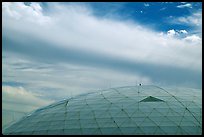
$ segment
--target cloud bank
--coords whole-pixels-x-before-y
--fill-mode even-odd
[[[33,36],[45,40],[50,43],[54,43],[62,48],[82,49],[85,51],[96,53],[100,53],[106,56],[112,56],[116,58],[120,57],[121,58],[137,62],[152,63],[162,65],[167,65],[186,68],[199,70],[201,67],[201,59],[197,57],[201,48],[200,44],[195,46],[193,44],[177,39],[172,39],[165,36],[161,37],[158,37],[157,33],[140,25],[125,21],[123,22],[114,21],[114,20],[99,19],[91,15],[91,10],[90,10],[80,6],[72,5],[63,6],[59,4],[54,5],[50,4],[50,8],[56,12],[50,15],[49,14],[50,24],[44,23],[44,26],[42,28],[40,25],[32,24],[32,28],[31,25],[32,21],[29,21],[30,19],[37,20],[40,22],[45,22],[47,16],[43,16],[42,9],[37,11],[31,6],[25,6],[30,8],[22,8],[24,6],[20,6],[17,8],[11,8],[11,5],[15,5],[15,3],[4,5],[2,9],[9,9],[4,12],[4,19],[6,19],[3,23],[3,29],[12,29],[16,31],[24,33],[28,33]],[[17,12],[21,17],[21,19],[12,18],[11,20],[7,18],[12,17],[9,13],[11,13],[19,9],[25,9]],[[185,48],[191,55],[190,57],[185,55],[186,53],[182,50]],[[195,64],[193,68],[190,60],[194,60]],[[33,14],[28,15],[23,13],[27,13],[32,10]],[[24,4],[22,3],[20,4],[16,4],[16,6]],[[179,58],[180,62],[176,62]],[[172,56],[165,56],[170,55]]]
[[[101,18],[94,15],[93,9],[82,4],[75,4],[69,3],[63,5],[59,3],[50,3],[46,5],[47,9],[42,3],[32,3],[28,6],[23,3],[2,3],[3,19],[3,55],[5,55],[4,61],[3,66],[3,78],[7,81],[15,80],[17,82],[26,83],[33,91],[44,90],[49,94],[52,90],[46,91],[46,89],[59,90],[59,98],[66,94],[70,95],[69,91],[78,92],[83,90],[88,91],[90,87],[99,88],[103,88],[112,83],[112,85],[121,85],[128,83],[135,83],[138,81],[146,83],[163,84],[176,84],[200,87],[201,85],[202,52],[201,39],[189,36],[184,38],[167,36],[174,31],[161,35],[157,31],[131,20],[119,20],[108,18]],[[16,66],[17,60],[12,62],[13,58],[26,61]],[[127,82],[120,82],[122,78]],[[185,33],[184,30],[178,33]],[[37,88],[32,85],[38,85]],[[8,55],[14,56],[9,58]],[[57,94],[53,92],[51,95]],[[107,83],[103,84],[105,80]]]

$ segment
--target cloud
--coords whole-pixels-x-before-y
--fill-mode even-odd
[[[188,4],[178,5],[177,8],[192,8],[192,5],[190,3],[186,3]]]
[[[191,35],[186,37],[185,36],[184,40],[189,41],[195,43],[201,43],[202,42],[200,37],[196,35]]]
[[[185,30],[179,30],[179,32],[184,34],[188,34],[189,33]]]
[[[47,98],[56,100],[64,98],[69,98],[70,96],[77,95],[81,93],[85,93],[91,90],[101,89],[105,88],[121,86],[134,85],[138,82],[142,82],[144,84],[152,84],[151,78],[134,72],[134,75],[126,73],[122,73],[111,69],[99,68],[91,67],[80,65],[76,65],[65,63],[61,63],[56,65],[56,63],[50,64],[42,64],[38,62],[31,60],[27,60],[21,61],[20,66],[27,66],[28,68],[32,68],[32,72],[28,71],[24,71],[24,69],[16,69],[16,64],[13,58],[20,60],[18,55],[13,57],[11,55],[10,58],[3,61],[4,66],[3,67],[3,74],[7,76],[3,81],[15,81],[13,82],[4,82],[4,84],[10,84],[15,85],[12,83],[18,83],[17,85],[24,83],[23,86],[27,89],[31,90],[32,92],[41,94],[43,98]],[[43,69],[37,69],[41,67],[46,67]],[[9,64],[4,62],[11,62]],[[7,77],[12,75],[14,77]],[[52,67],[52,70],[48,69]]]
[[[202,43],[202,39],[198,36],[194,34],[192,35],[186,35],[189,33],[185,30],[176,30],[172,29],[172,30],[167,31],[167,36],[170,37],[177,37],[179,38],[180,36],[181,40],[185,41],[189,43],[189,42],[197,45],[201,45]],[[158,35],[162,36],[163,35],[164,37],[164,33],[162,32]]]
[[[2,109],[8,110],[25,112],[29,112],[33,110],[38,108],[39,107],[47,105],[53,102],[54,101],[48,100],[46,100],[39,98],[39,93],[38,95],[28,91],[22,87],[18,87],[6,86],[2,85],[2,100],[3,106],[2,104]]]
[[[167,36],[173,38],[171,37],[183,38],[184,37],[189,33],[185,30],[176,30],[172,29],[167,31]],[[164,37],[164,33],[160,33],[159,35],[162,36],[163,35]]]
[[[147,7],[151,6],[147,3],[144,3],[145,8],[146,7]]]
[[[42,14],[42,8],[39,3],[31,3],[30,6],[31,7],[33,8],[33,11],[35,11],[39,14]]]
[[[167,36],[173,37],[173,36],[177,35],[177,32],[173,29],[168,31],[167,32]]]
[[[174,23],[181,23],[186,24],[191,26],[195,26],[193,25],[198,26],[202,26],[202,13],[200,10],[199,12],[195,12],[188,16],[180,17],[176,17],[178,18],[173,19]]]
[[[166,7],[164,7],[159,10],[162,11],[166,9]]]
[[[180,63],[176,63],[177,57],[173,57],[169,58],[167,56],[163,58],[159,63],[157,59],[167,54],[171,54],[167,48],[162,45],[160,41],[165,41],[169,43],[169,47],[172,43],[171,49],[178,52],[177,48],[181,45],[185,46],[190,45],[176,39],[174,40],[170,40],[164,37],[157,37],[154,31],[147,29],[143,26],[129,22],[122,22],[111,20],[102,19],[98,19],[91,15],[91,12],[87,9],[75,6],[65,7],[60,5],[54,6],[51,3],[49,7],[54,9],[52,10],[57,10],[56,13],[49,15],[49,18],[52,19],[52,25],[48,27],[42,28],[40,26],[30,27],[30,22],[15,22],[15,24],[9,22],[6,17],[4,17],[3,30],[7,28],[13,28],[19,32],[28,33],[34,36],[49,42],[50,43],[55,44],[59,47],[67,49],[83,49],[84,51],[88,51],[92,53],[100,53],[106,56],[110,56],[118,58],[123,58],[129,60],[133,60],[136,62],[154,63],[162,65],[173,65],[178,67],[182,67]],[[179,58],[183,58],[188,65],[186,57],[182,57],[182,52]],[[173,64],[168,62],[167,60],[173,60],[169,62],[173,62],[175,60]],[[155,54],[155,49],[159,53]],[[5,11],[4,14],[8,14]],[[12,37],[11,35],[8,37]],[[57,9],[54,8],[57,7]],[[151,47],[148,46],[151,45]]]
[[[2,87],[2,100],[3,102],[7,102],[17,104],[15,103],[19,104],[28,105],[32,106],[37,107],[41,106],[46,105],[52,102],[53,101],[40,99],[38,96],[40,95],[37,95],[31,92],[29,92],[22,87],[3,86]]]
[[[195,11],[194,11],[189,14],[189,15],[178,17],[172,17],[174,16],[168,17],[166,21],[171,24],[175,25],[179,24],[177,25],[187,26],[189,28],[188,33],[183,32],[185,33],[182,34],[188,35],[189,35],[189,36],[194,34],[199,36],[201,39],[202,35],[202,10],[197,9],[199,10]]]
[[[127,20],[119,20],[107,18],[101,18],[93,15],[92,9],[82,5],[76,5],[68,4],[64,5],[57,3],[49,3],[45,14],[44,8],[41,4],[24,6],[20,6],[14,2],[3,6],[3,21],[2,25],[3,31],[3,55],[7,56],[3,60],[3,76],[4,81],[12,81],[22,83],[26,83],[25,88],[33,92],[45,93],[42,95],[59,98],[70,96],[70,93],[77,94],[88,91],[90,89],[105,88],[111,83],[112,86],[125,85],[132,85],[137,81],[142,81],[147,84],[156,82],[157,83],[161,82],[169,84],[182,84],[184,80],[200,84],[201,64],[202,48],[201,44],[182,40],[176,37],[169,37],[166,35],[159,35],[157,31],[140,24]],[[38,18],[33,14],[25,14],[26,10],[34,12],[38,12],[40,17]],[[8,14],[16,12],[20,15],[21,19],[18,19]],[[21,7],[27,7],[20,11]],[[47,23],[39,23],[47,20]],[[35,18],[39,22],[34,22]]]
[[[39,3],[31,3],[29,7],[29,5],[26,5],[22,2],[14,2],[16,3],[10,2],[3,2],[2,5],[2,9],[4,12],[3,16],[4,15],[8,17],[5,18],[11,18],[17,21],[18,20],[29,22],[36,23],[42,25],[48,24],[50,22],[50,18],[47,16],[43,15],[42,10],[42,9]]]

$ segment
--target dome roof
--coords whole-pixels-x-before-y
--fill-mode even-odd
[[[4,134],[76,134],[152,134],[201,134],[202,128],[202,94],[200,90],[190,89],[176,89],[168,88],[163,89],[155,86],[131,86],[127,87],[114,88],[81,95],[41,108],[26,116],[21,119],[4,130]]]

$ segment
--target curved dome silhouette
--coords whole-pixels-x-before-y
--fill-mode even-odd
[[[114,88],[81,95],[41,108],[26,116],[21,119],[4,130],[4,134],[71,134],[106,134],[104,135],[113,134],[148,134],[152,135],[157,134],[201,134],[202,128],[202,95],[201,90],[183,88],[183,89],[178,88],[172,89],[173,88],[164,89],[154,86],[147,86],[133,86]]]

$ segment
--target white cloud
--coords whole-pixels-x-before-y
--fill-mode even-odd
[[[162,11],[166,9],[166,7],[164,7],[159,10]]]
[[[182,35],[182,38],[184,34],[184,36],[189,33],[185,30],[176,30],[172,29],[167,31],[167,36],[170,37],[175,37],[180,38]],[[161,32],[160,35],[162,34]]]
[[[93,16],[91,10],[86,7],[81,6],[71,5],[63,6],[59,4],[49,4],[49,8],[53,10],[48,14],[49,18],[52,23],[48,28],[48,24],[43,28],[36,24],[31,25],[28,20],[23,22],[20,20],[14,24],[11,18],[10,22],[6,15],[10,13],[4,12],[6,8],[3,8],[3,29],[7,28],[11,29],[13,28],[19,32],[29,33],[38,38],[43,39],[53,44],[55,43],[58,47],[67,48],[82,49],[91,53],[100,53],[108,57],[121,58],[129,60],[136,62],[150,63],[161,65],[167,65],[186,68],[187,66],[191,68],[193,67],[189,63],[189,57],[187,57],[178,49],[181,47],[188,47],[192,52],[197,50],[200,48],[199,44],[196,48],[191,46],[191,43],[177,39],[171,39],[167,37],[157,37],[157,32],[154,31],[136,23],[133,23],[129,21],[120,21],[102,18],[98,18]],[[29,10],[28,6],[22,6],[22,2],[18,9],[9,7],[12,5],[7,5],[11,12],[19,11],[20,7],[25,7]],[[174,29],[168,32],[168,35],[172,36],[177,34]],[[183,63],[177,63],[177,58],[183,59]],[[201,59],[195,58],[191,55],[191,60],[193,57],[196,61],[201,62]],[[25,15],[24,13],[24,18],[30,18],[30,15]],[[23,14],[24,10],[20,10],[19,14]],[[40,14],[43,16],[39,20],[44,18],[44,14]],[[166,56],[168,53],[172,57]],[[196,66],[195,68],[200,68],[200,66]],[[158,59],[160,60],[158,63]]]
[[[202,42],[200,37],[196,35],[191,35],[184,38],[185,41],[189,41],[195,43],[200,43],[201,45],[201,41]]]
[[[187,24],[192,26],[196,25],[197,26],[202,26],[202,12],[194,12],[196,13],[192,13],[192,15],[183,17],[179,17],[174,19],[174,23],[182,23]]]
[[[184,41],[189,43],[190,44],[191,42],[191,45],[200,45],[202,44],[201,40],[202,42],[202,12],[203,11],[199,10],[195,12],[193,12],[189,15],[180,17],[169,17],[167,18],[167,22],[171,24],[178,24],[187,25],[190,29],[189,28],[188,32],[185,30],[179,30],[177,31],[180,36],[182,36],[182,39],[184,39]],[[190,41],[191,37],[196,37],[191,35],[194,34],[198,37],[200,38],[194,38],[197,40],[191,40]],[[188,35],[189,37],[186,36]]]
[[[5,60],[3,64],[3,74],[7,76],[2,79],[8,81],[16,81],[28,84],[26,87],[31,91],[38,91],[43,92],[48,96],[49,94],[55,97],[70,96],[70,92],[77,94],[87,91],[94,87],[94,89],[101,88],[107,88],[110,82],[112,86],[123,85],[132,85],[137,81],[141,80],[145,83],[152,83],[155,77],[153,72],[149,72],[152,66],[164,66],[176,68],[180,68],[184,70],[190,70],[201,73],[202,63],[202,47],[200,43],[195,43],[179,39],[176,37],[169,37],[163,34],[158,37],[158,32],[139,24],[128,21],[94,17],[91,10],[86,7],[73,5],[62,6],[61,4],[49,3],[48,7],[50,11],[45,15],[43,13],[43,7],[39,8],[39,4],[35,9],[40,13],[42,17],[37,19],[43,21],[45,17],[49,17],[49,24],[42,25],[34,22],[35,16],[23,14],[24,10],[20,12],[19,9],[11,8],[9,4],[3,8],[3,35],[13,40],[20,41],[26,45],[25,53],[31,58],[39,59],[39,62],[31,64],[29,69],[16,69],[7,63],[13,62],[18,62],[17,57],[13,53],[14,57],[10,61]],[[72,62],[67,58],[68,61],[58,60],[55,58],[66,56],[70,54],[69,50],[80,50],[94,56],[90,60],[96,60],[95,62],[87,62],[92,65],[85,71],[77,69],[87,69],[87,68],[78,64],[74,68],[69,66]],[[123,67],[121,63],[126,61],[131,62],[130,67],[133,66],[134,71],[131,74],[123,73],[119,70]],[[46,66],[45,70],[34,68],[40,64],[41,60],[39,58],[50,60],[51,65]],[[28,37],[29,36],[33,39],[39,39],[48,43],[47,45],[35,45],[36,40],[33,44]],[[14,11],[18,11],[18,14],[23,16],[22,20],[18,20],[14,17],[10,16],[10,12],[14,13]],[[143,64],[151,66],[145,69],[149,69],[142,74],[138,71],[144,71],[139,65],[134,67],[135,64]],[[42,90],[43,87],[53,88],[58,90],[57,94]],[[116,60],[120,62],[118,66],[110,66],[110,62],[104,62],[111,60]],[[14,53],[18,51],[21,45],[14,45],[12,48]],[[81,63],[86,62],[86,57],[75,55],[75,57],[81,59]],[[98,66],[97,59],[102,59],[107,59],[100,63],[107,67]],[[63,50],[63,54],[57,52],[57,50],[50,55],[49,51],[56,50],[54,49]],[[168,33],[171,35],[178,33],[176,30],[172,30]],[[31,6],[26,9],[35,11]],[[32,61],[25,62],[20,64],[28,64]],[[43,56],[37,56],[43,52]],[[10,56],[7,52],[5,56]],[[37,49],[40,53],[36,52],[36,48]],[[8,7],[9,11],[5,11]],[[28,19],[32,17],[32,21]],[[60,61],[63,65],[59,65]],[[159,78],[158,74],[155,78]],[[56,63],[52,60],[57,60]],[[103,55],[99,57],[96,55]]]
[[[192,5],[190,3],[186,3],[188,4],[178,5],[177,8],[187,8],[185,7],[189,8],[192,8]]]
[[[151,6],[147,3],[144,3],[145,8],[146,7],[147,7]]]
[[[113,87],[132,85],[136,85],[136,81],[145,84],[152,84],[152,79],[147,76],[135,73],[133,74],[124,73],[109,69],[90,67],[80,65],[76,65],[61,63],[51,65],[39,64],[39,62],[35,62],[27,60],[21,60],[21,58],[17,56],[10,56],[9,59],[3,60],[3,74],[8,76],[12,75],[12,78],[8,77],[4,78],[3,77],[4,81],[16,81],[20,83],[24,83],[26,88],[30,89],[33,92],[42,94],[43,97],[54,99],[64,98],[68,98],[72,95],[77,95],[81,93],[85,93],[91,90],[103,89]],[[15,69],[16,65],[14,59],[19,61],[22,66],[32,66],[29,68],[32,68],[32,73],[25,71],[21,69]],[[47,68],[52,68],[52,71],[46,71],[47,69],[36,69],[41,66],[45,66]],[[48,90],[44,90],[44,88],[48,88]],[[37,68],[32,67],[33,66],[37,66]],[[54,91],[49,90],[53,89]]]
[[[9,17],[14,19],[28,22],[37,23],[41,25],[45,25],[49,23],[50,23],[50,18],[47,16],[43,15],[42,10],[42,9],[39,3],[31,3],[30,6],[26,5],[22,2],[3,2],[2,5],[2,11],[4,12],[3,15],[8,17],[5,18],[9,18]]]
[[[158,35],[162,37],[163,35],[164,37],[164,32],[160,32]]]
[[[32,6],[33,10],[40,14],[42,14],[42,8],[39,3],[31,3],[30,6],[31,8]]]
[[[184,34],[188,34],[189,33],[185,30],[179,30],[179,32]]]
[[[35,94],[31,92],[29,92],[22,87],[3,86],[2,87],[2,101],[5,102],[3,101],[9,102],[15,104],[19,104],[32,106],[37,107],[45,105],[47,105],[53,101],[40,99],[36,94]]]
[[[167,32],[167,36],[174,37],[176,34],[177,36],[177,32],[173,29],[168,31]]]

